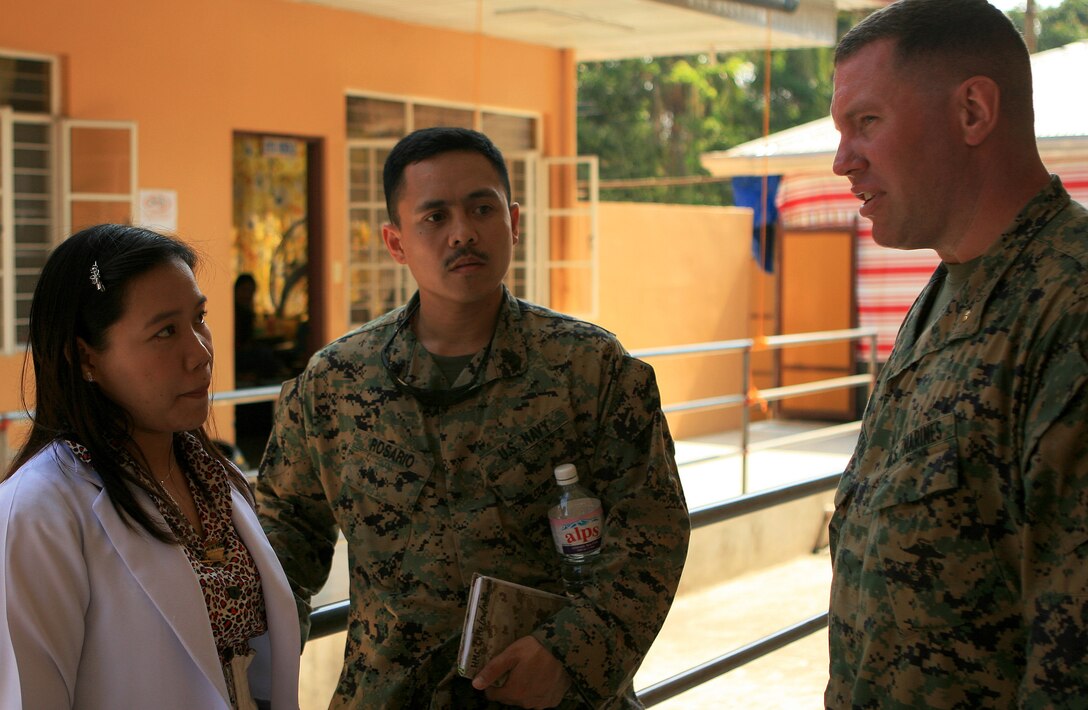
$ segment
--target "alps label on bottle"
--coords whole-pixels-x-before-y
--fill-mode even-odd
[[[601,535],[603,511],[602,507],[598,507],[586,515],[563,519],[551,519],[551,528],[554,541],[558,552],[563,555],[583,555],[593,553],[600,548],[602,541]]]

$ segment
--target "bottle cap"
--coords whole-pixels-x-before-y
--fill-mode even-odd
[[[554,475],[557,481],[560,485],[564,485],[578,481],[578,476],[576,468],[573,464],[565,463],[554,468]]]

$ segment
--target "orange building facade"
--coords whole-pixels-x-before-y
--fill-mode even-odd
[[[313,325],[312,343],[324,342],[388,304],[365,308],[364,284],[375,269],[362,262],[379,242],[373,226],[385,218],[373,185],[380,182],[380,154],[411,128],[440,123],[464,124],[493,133],[505,130],[514,145],[503,149],[525,160],[575,153],[575,70],[572,52],[465,33],[418,26],[328,7],[280,0],[196,0],[181,4],[115,0],[87,3],[65,0],[1,1],[0,63],[6,60],[8,91],[18,91],[22,68],[41,63],[49,74],[47,111],[7,110],[9,156],[19,165],[20,128],[41,128],[49,175],[39,176],[50,216],[40,233],[54,244],[66,231],[100,221],[127,219],[169,229],[196,246],[205,257],[200,282],[209,297],[211,322],[217,345],[217,391],[233,388],[233,355],[230,347],[232,284],[238,272],[247,268],[245,251],[265,252],[263,221],[238,216],[239,194],[248,182],[264,186],[263,203],[278,201],[277,192],[305,194],[306,244],[290,263],[304,264],[312,298],[301,297]],[[21,376],[23,349],[19,332],[33,275],[20,266],[6,313],[10,334],[0,355],[0,381],[14,385]],[[244,157],[248,145],[280,154],[279,165],[304,157],[305,169],[294,186],[275,185]],[[17,207],[8,214],[9,229],[28,216],[16,178],[6,188]],[[261,268],[262,293],[277,296],[290,274],[269,275]],[[20,407],[17,386],[0,387],[0,411]],[[106,122],[97,133],[61,128],[64,120]],[[84,185],[85,202],[79,201],[79,173],[95,175],[107,186]],[[267,307],[291,318],[291,296]],[[157,206],[166,212],[156,219],[140,213]],[[291,214],[268,218],[287,229]],[[376,163],[366,155],[378,153],[377,175],[365,173]],[[403,285],[386,300],[393,302],[408,288]],[[121,197],[97,199],[111,190]]]

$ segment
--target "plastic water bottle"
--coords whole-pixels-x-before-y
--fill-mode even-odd
[[[557,551],[561,557],[564,583],[569,591],[577,591],[592,577],[594,557],[599,554],[603,538],[603,509],[600,501],[579,485],[576,468],[573,464],[565,463],[554,468],[555,478],[560,487],[559,503],[548,510],[552,534]]]

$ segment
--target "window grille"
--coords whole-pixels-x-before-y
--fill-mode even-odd
[[[41,270],[51,248],[71,230],[101,222],[129,223],[133,219],[136,191],[135,155],[136,127],[132,123],[65,120],[60,116],[56,59],[0,50],[0,353],[11,354],[23,348],[28,335],[29,305]]]
[[[55,238],[55,179],[56,136],[53,117],[56,110],[56,61],[51,58],[0,51],[0,352],[12,353],[26,342],[30,301],[42,266]]]
[[[473,128],[489,135],[507,158],[513,200],[521,204],[520,236],[506,281],[514,295],[543,303],[535,260],[539,257],[534,238],[537,163],[539,154],[540,119],[535,116],[492,110],[481,111],[470,107],[364,95],[348,95],[346,102],[348,149],[348,246],[349,260],[347,285],[351,325],[358,326],[406,302],[417,286],[407,268],[395,262],[386,250],[381,234],[382,225],[388,221],[382,177],[385,160],[396,141],[413,130],[440,125]]]

